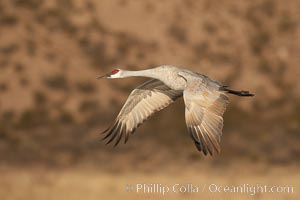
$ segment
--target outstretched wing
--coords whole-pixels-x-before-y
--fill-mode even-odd
[[[203,152],[206,156],[208,152],[211,156],[215,152],[220,153],[220,141],[222,133],[223,124],[223,120],[222,116],[229,102],[228,98],[224,92],[216,90],[212,90],[208,88],[201,88],[201,90],[190,89],[184,90],[183,94],[186,107],[185,112],[186,123],[188,128],[188,130],[192,137],[198,150]]]
[[[160,81],[155,79],[151,79],[134,89],[131,93],[128,98],[114,122],[113,125],[103,132],[105,135],[103,139],[108,141],[105,143],[107,144],[115,140],[115,146],[119,143],[123,136],[125,137],[125,144],[130,136],[134,132],[136,128],[140,125],[147,119],[156,112],[166,107],[173,102],[178,98],[182,96],[183,91],[179,90],[173,90]]]

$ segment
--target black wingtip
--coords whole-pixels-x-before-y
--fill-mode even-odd
[[[106,140],[109,136],[109,134],[107,134],[103,136],[100,140],[101,141],[102,141]],[[108,130],[109,129],[105,130],[107,131],[101,132],[102,135],[106,133]]]
[[[209,147],[205,147],[203,146],[207,144],[201,144],[201,142],[194,141],[195,143],[195,145],[198,151],[201,152],[203,152],[201,153],[205,156],[216,156],[214,155],[219,154],[221,153],[221,149],[217,148],[218,147],[214,147],[211,149],[207,148]],[[208,149],[205,149],[206,148]]]
[[[209,155],[208,154],[208,153],[212,156],[211,152],[207,151],[202,145],[200,142],[195,141],[195,145],[196,147],[199,152],[203,152],[201,153],[205,156]]]
[[[129,133],[126,133],[125,136],[124,144],[126,144],[128,141],[129,137]]]

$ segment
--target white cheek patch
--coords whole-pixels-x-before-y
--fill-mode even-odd
[[[120,78],[121,77],[119,73],[115,74],[113,74],[108,78]]]

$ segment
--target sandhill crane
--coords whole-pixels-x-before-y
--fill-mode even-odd
[[[207,76],[171,65],[163,65],[158,67],[145,70],[133,71],[118,69],[114,69],[109,73],[97,78],[122,78],[138,76],[151,78],[151,80],[147,81],[136,88],[132,91],[113,124],[103,132],[104,135],[103,140],[107,140],[106,144],[110,143],[115,140],[115,147],[123,137],[125,144],[129,137],[136,129],[140,125],[147,119],[156,112],[166,107],[180,97],[183,96],[185,105],[185,117],[188,130],[198,150],[203,152],[204,156],[208,154],[213,155],[215,152],[220,153],[220,141],[222,133],[223,124],[223,120],[222,116],[229,102],[227,94],[228,93],[240,96],[255,96],[247,91],[240,91],[230,90],[228,87],[208,78]]]

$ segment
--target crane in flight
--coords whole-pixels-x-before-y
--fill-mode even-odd
[[[237,91],[229,89],[228,87],[213,80],[204,75],[174,66],[170,65],[164,65],[154,68],[136,71],[131,71],[119,69],[114,69],[109,73],[98,77],[97,79],[108,78],[145,77],[152,78],[140,85],[132,91],[112,125],[102,133],[104,134],[103,140],[106,140],[106,144],[115,141],[115,147],[123,137],[125,144],[129,137],[136,129],[141,124],[152,115],[166,107],[180,97],[183,96],[185,105],[185,118],[188,131],[192,138],[197,149],[205,155],[209,154],[220,153],[220,143],[223,125],[223,120],[222,116],[229,102],[227,93],[245,97],[255,96],[247,91]]]

